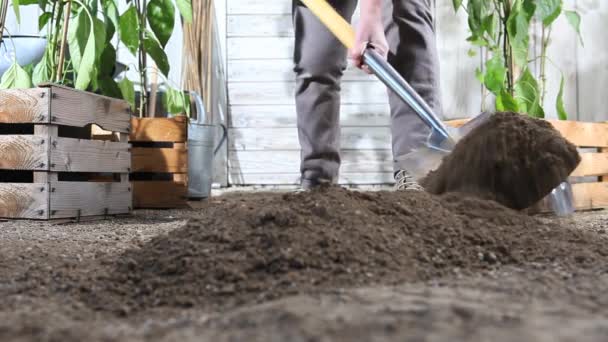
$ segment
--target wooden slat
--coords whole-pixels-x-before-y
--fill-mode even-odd
[[[174,118],[131,118],[132,131],[130,137],[130,141],[155,142],[187,142],[187,117],[179,116]]]
[[[261,150],[299,150],[300,146],[298,140],[297,130],[292,128],[258,128],[236,128],[234,129],[229,129],[229,149],[234,150],[246,150],[250,151]],[[341,147],[344,149],[378,149],[385,150],[391,148],[391,136],[389,127],[371,127],[363,129],[358,127],[344,127],[341,131]]]
[[[235,60],[270,59],[289,59],[293,58],[294,44],[294,39],[291,37],[235,37],[227,39],[227,55],[228,61]]]
[[[570,121],[548,120],[565,138],[578,147],[608,147],[608,123],[596,123],[584,122]]]
[[[48,202],[49,196],[48,185],[44,183],[32,183],[28,184],[20,183],[0,183],[0,217],[5,218],[43,219],[48,219]]]
[[[261,14],[231,15],[227,16],[227,37],[254,37],[267,36],[294,37],[292,16],[289,12],[284,14]]]
[[[227,14],[287,14],[291,13],[291,1],[279,1],[257,0],[237,0],[239,1],[230,0],[226,2],[227,6]]]
[[[131,152],[132,154],[132,172],[165,172],[172,173],[176,172],[180,173],[184,173],[188,172],[188,159],[187,150],[185,144],[175,144],[173,148],[133,148]]]
[[[0,169],[23,170],[49,170],[48,144],[48,140],[41,136],[27,135],[0,135]]]
[[[581,158],[581,162],[577,168],[571,175],[572,176],[582,177],[585,176],[599,176],[608,175],[608,153],[580,153]]]
[[[81,216],[87,216],[119,214],[129,213],[132,206],[132,195],[130,182],[113,182],[105,183],[83,182],[59,182],[50,184],[51,189],[50,196],[50,219],[63,218],[67,218]]]
[[[436,4],[435,17],[436,42],[439,58],[440,82],[440,89],[442,97],[443,117],[447,119],[452,118],[476,116],[480,111],[482,102],[482,87],[475,77],[475,69],[481,66],[481,61],[479,56],[479,49],[475,49],[466,39],[470,35],[467,23],[467,14],[461,10],[458,14],[454,14],[453,2],[449,0],[432,1]],[[467,52],[472,49],[478,53],[476,57],[470,57]]]
[[[52,94],[51,107],[51,122],[63,125],[82,127],[94,123],[106,130],[125,133],[129,133],[129,128],[131,113],[130,107],[127,101],[94,94],[52,84],[51,89]]]
[[[178,208],[186,206],[187,186],[182,182],[160,181],[135,181],[131,183],[133,186],[133,204],[135,208]]]
[[[51,170],[59,172],[101,172],[124,173],[129,172],[131,161],[131,154],[129,151],[129,144],[125,143],[106,141],[73,139],[69,138],[52,138],[51,155]]]
[[[248,82],[246,83],[229,83],[229,92],[231,95],[231,104],[236,105],[291,105],[295,104],[295,82]],[[351,82],[342,82],[341,99],[341,104],[384,104],[388,102],[388,96],[387,89],[383,84],[378,81],[371,82],[365,81],[355,81]]]
[[[231,173],[245,173],[249,174],[262,173],[266,173],[270,170],[274,173],[299,173],[300,151],[233,151],[230,156],[229,165]],[[347,150],[341,151],[341,172],[346,173],[389,172],[393,171],[393,163],[391,150]]]
[[[604,208],[608,207],[608,182],[597,182],[595,183],[584,183],[574,184],[573,187],[575,207],[578,210]]]
[[[243,174],[237,173],[229,173],[230,184],[237,185],[298,185],[300,182],[300,173],[263,173],[255,174],[247,173]],[[392,184],[394,180],[392,172],[375,172],[371,173],[341,173],[339,179],[339,184],[357,184],[361,185],[384,184]]]
[[[295,105],[233,105],[231,108],[231,118],[230,127],[235,128],[295,128],[297,123],[297,118]],[[343,104],[340,108],[340,123],[341,127],[359,127],[388,126],[390,123],[390,116],[388,103],[382,104]]]
[[[34,88],[32,89],[14,89],[0,90],[0,123],[28,123],[49,122],[49,107],[50,89]]]

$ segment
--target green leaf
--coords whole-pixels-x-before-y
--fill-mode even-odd
[[[101,94],[107,96],[115,98],[122,98],[122,93],[120,87],[112,77],[106,75],[99,78],[99,89],[101,90]]]
[[[475,57],[477,54],[477,50],[472,48],[467,51],[467,55],[470,57]]]
[[[21,3],[20,5],[20,0],[12,0],[12,4],[16,19],[18,24],[20,24],[20,9]],[[7,1],[9,0],[5,0],[3,1]]]
[[[562,10],[563,0],[537,0],[537,14],[543,23],[544,26],[547,27],[551,25],[559,16]]]
[[[36,5],[40,4],[40,2],[39,0],[20,0],[17,2],[21,5],[19,6]],[[13,0],[13,4],[15,3]]]
[[[521,67],[525,67],[528,61],[529,41],[529,31],[530,21],[534,13],[535,5],[531,0],[518,0],[514,5],[513,11],[511,12],[507,21],[507,28],[509,40],[513,52],[514,62]]]
[[[70,20],[70,25],[68,28],[68,46],[70,54],[70,57],[76,70],[80,67],[83,52],[87,42],[91,28],[90,24],[85,11],[81,10],[77,12],[74,18]]]
[[[500,111],[519,112],[519,106],[516,100],[515,100],[504,88],[496,98],[496,107],[497,111]]]
[[[559,91],[556,101],[556,106],[558,118],[561,120],[566,120],[568,119],[568,115],[565,109],[563,98],[564,86],[564,78],[562,74]]]
[[[578,35],[580,40],[581,44],[584,45],[583,39],[581,33],[580,27],[581,21],[581,17],[579,13],[575,11],[564,11],[564,13],[569,23],[573,28]]]
[[[453,6],[455,11],[458,12],[459,9],[462,5],[463,0],[453,0]]]
[[[147,14],[148,22],[152,31],[164,49],[173,32],[175,19],[175,10],[171,0],[150,0],[147,6]]]
[[[39,31],[42,31],[48,22],[52,17],[52,13],[48,12],[45,12],[41,14],[38,19],[38,23]]]
[[[484,84],[484,75],[480,68],[476,68],[475,73],[475,75],[478,81],[482,84]]]
[[[485,66],[486,70],[484,78],[484,84],[488,90],[495,94],[499,94],[502,89],[504,89],[505,79],[506,81],[507,70],[504,64],[504,59],[500,53],[495,52],[492,57],[492,58],[487,61]]]
[[[193,18],[191,0],[176,0],[176,4],[179,11],[181,15],[184,19],[186,23],[192,23]]]
[[[100,76],[107,76],[111,77],[113,73],[116,62],[116,50],[112,44],[107,44],[100,57],[98,69]]]
[[[541,98],[538,83],[530,72],[528,68],[526,68],[518,81],[514,84],[515,98],[521,112],[525,113],[538,118],[544,118],[544,113],[540,100]]]
[[[0,89],[23,88],[32,88],[31,78],[29,74],[15,61],[3,75],[0,81]]]
[[[51,81],[52,73],[52,65],[51,60],[49,57],[50,50],[46,51],[41,60],[35,67],[33,71],[32,79],[33,85],[37,85]]]
[[[120,38],[121,40],[129,50],[133,54],[135,55],[138,49],[139,45],[139,23],[137,11],[133,5],[130,5],[128,9],[120,16],[120,22],[119,26]]]
[[[165,52],[158,42],[154,36],[150,31],[146,31],[146,33],[144,36],[144,46],[147,53],[154,61],[159,70],[167,77],[169,73],[170,69],[169,61]]]
[[[172,114],[183,114],[187,112],[187,107],[189,103],[186,95],[181,91],[172,88],[168,88],[162,97],[164,106],[167,111]]]
[[[119,14],[117,6],[115,0],[101,0],[102,7],[104,15],[104,20],[106,24],[106,36],[108,40],[112,39],[117,28],[119,28]]]
[[[125,78],[124,79],[117,83],[120,90],[123,99],[128,102],[133,110],[135,109],[135,89],[134,85],[129,79]]]

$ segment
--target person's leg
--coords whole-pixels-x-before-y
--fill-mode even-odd
[[[302,186],[306,188],[316,185],[320,182],[332,182],[337,180],[340,163],[339,147],[340,132],[339,125],[340,81],[343,71],[347,67],[346,56],[346,49],[300,1],[293,1],[293,20],[295,33],[294,68],[296,75],[296,84],[295,97],[297,116],[298,133],[301,149],[301,162],[300,169],[302,176]],[[329,3],[349,22],[357,4],[357,0],[330,0]]]
[[[439,75],[439,65],[435,38],[434,23],[434,0],[393,0],[392,18],[388,18],[386,22],[386,33],[390,48],[390,52],[388,58],[389,62],[421,96],[437,114],[441,115]],[[395,173],[406,168],[400,164],[399,159],[410,152],[416,147],[424,143],[430,131],[412,109],[397,96],[389,90],[389,101],[391,109],[391,121],[392,143]]]

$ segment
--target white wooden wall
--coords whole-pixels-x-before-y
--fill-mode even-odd
[[[294,87],[294,75],[292,71],[293,36],[291,16],[291,0],[226,0],[226,31],[227,83],[229,94],[229,182],[235,185],[260,184],[297,184],[299,180],[299,151],[293,93]],[[579,10],[583,16],[584,48],[578,45],[575,35],[564,18],[560,18],[553,35],[554,39],[550,51],[554,63],[563,71],[567,81],[565,95],[566,108],[573,120],[599,121],[608,119],[608,98],[605,94],[608,84],[608,43],[604,35],[608,28],[608,0],[566,0],[566,7]],[[344,76],[341,115],[343,159],[341,183],[375,184],[391,182],[391,158],[386,91],[379,82],[350,67]],[[467,34],[466,17],[453,15],[452,0],[437,0],[436,9],[437,41],[441,62],[441,87],[444,110],[443,116],[447,119],[469,117],[480,113],[482,98],[482,88],[474,78],[474,70],[484,62],[482,54],[472,58],[466,54],[470,47],[465,40]],[[547,96],[547,117],[555,117],[555,97],[559,83],[559,75],[549,66],[551,86]],[[531,48],[538,49],[538,42],[534,39]]]

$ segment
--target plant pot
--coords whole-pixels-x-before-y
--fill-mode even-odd
[[[44,55],[47,43],[47,39],[45,37],[30,35],[16,35],[18,36],[5,37],[0,43],[0,77],[11,66],[15,58],[20,66],[24,66],[38,63]]]

